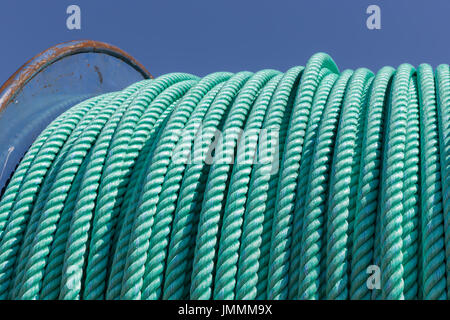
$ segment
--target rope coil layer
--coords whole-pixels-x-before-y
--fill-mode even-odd
[[[318,53],[311,58],[305,67],[295,67],[283,73],[273,70],[235,73],[218,72],[202,78],[179,72],[139,82],[123,90],[92,98],[73,107],[53,121],[39,136],[22,159],[3,194],[0,204],[0,299],[448,299],[450,289],[450,67],[442,64],[434,71],[429,65],[384,67],[376,75],[364,68],[340,72],[329,55]]]

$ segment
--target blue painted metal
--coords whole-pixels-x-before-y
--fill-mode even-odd
[[[117,48],[103,43],[91,41],[73,41],[52,47],[29,61],[14,74],[0,89],[0,193],[20,160],[38,135],[48,124],[60,114],[72,106],[90,97],[104,93],[120,90],[133,83],[152,76],[140,64],[124,52]]]

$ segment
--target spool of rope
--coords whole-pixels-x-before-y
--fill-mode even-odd
[[[434,74],[430,65],[421,65],[417,70],[405,63],[396,69],[384,67],[375,75],[367,69],[339,71],[330,56],[320,53],[313,56],[305,67],[295,67],[282,74],[274,69],[257,72],[215,73],[202,78],[182,73],[170,74],[136,83],[123,90],[91,98],[69,109],[50,124],[35,141],[18,166],[0,202],[0,299],[425,299],[446,299],[450,293],[450,120],[450,70],[448,65],[440,65]],[[368,285],[368,270],[374,267],[380,270],[379,289]]]

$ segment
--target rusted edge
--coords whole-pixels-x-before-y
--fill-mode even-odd
[[[0,88],[0,112],[4,110],[11,101],[32,78],[43,69],[55,62],[69,56],[81,53],[92,52],[96,52],[106,54],[117,58],[132,66],[136,70],[143,75],[144,78],[153,78],[153,76],[147,71],[145,67],[136,60],[130,55],[119,48],[103,42],[90,40],[77,40],[58,44],[40,53],[28,61],[15,72]]]

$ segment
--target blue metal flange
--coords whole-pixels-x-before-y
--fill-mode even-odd
[[[62,43],[50,48],[34,57],[25,64],[0,87],[0,195],[17,165],[34,140],[47,125],[59,115],[74,105],[86,99],[103,93],[121,90],[125,87],[137,81],[152,77],[148,71],[132,57],[118,48],[105,43],[87,40]]]

